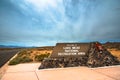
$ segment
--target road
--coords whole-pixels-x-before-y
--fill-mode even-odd
[[[3,50],[5,51],[0,51],[0,68],[10,59],[20,50]]]

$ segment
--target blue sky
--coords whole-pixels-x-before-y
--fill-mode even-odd
[[[47,46],[54,45],[58,42],[76,42],[97,41],[120,41],[120,0],[0,0],[0,44],[3,45],[8,45],[29,46]]]

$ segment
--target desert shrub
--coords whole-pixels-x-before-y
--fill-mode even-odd
[[[15,65],[20,63],[21,62],[21,58],[19,57],[17,57],[15,58],[9,62],[9,65]]]
[[[24,63],[34,61],[32,59],[26,56],[25,56],[21,59],[21,63]]]
[[[18,57],[16,57],[8,63],[10,64],[8,65],[15,65],[21,63],[32,62],[33,60],[34,59],[30,58],[30,54],[31,52],[24,50],[20,52],[17,56]],[[47,54],[43,54],[37,55],[35,57],[35,61],[42,61],[43,59],[48,57],[50,53],[45,53]]]
[[[18,57],[22,57],[24,55],[29,56],[30,54],[31,53],[26,50],[24,50],[22,51],[18,54]]]
[[[119,47],[118,45],[117,50],[120,50],[120,46]]]
[[[10,64],[8,65],[15,65],[20,63],[24,63],[34,61],[30,58],[29,57],[29,56],[27,52],[28,51],[22,51],[16,56],[18,57],[16,57],[8,63]]]
[[[43,59],[48,57],[49,55],[49,53],[45,54],[36,55],[35,58],[36,61],[42,61]]]
[[[9,64],[10,65],[15,65],[20,63],[24,63],[34,61],[28,57],[24,56],[26,57],[17,57],[10,61]]]

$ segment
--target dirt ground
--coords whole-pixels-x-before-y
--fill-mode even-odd
[[[114,49],[108,49],[108,51],[110,51],[113,56],[117,57],[117,58],[120,62],[120,50]]]

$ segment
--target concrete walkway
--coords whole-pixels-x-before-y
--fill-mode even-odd
[[[64,68],[48,69],[38,70],[38,68],[40,65],[40,63],[30,63],[32,64],[28,63],[30,64],[20,64],[13,66],[8,66],[7,72],[5,74],[2,78],[1,80],[120,80],[120,65],[118,66],[105,67],[99,68],[94,68],[80,67]]]

